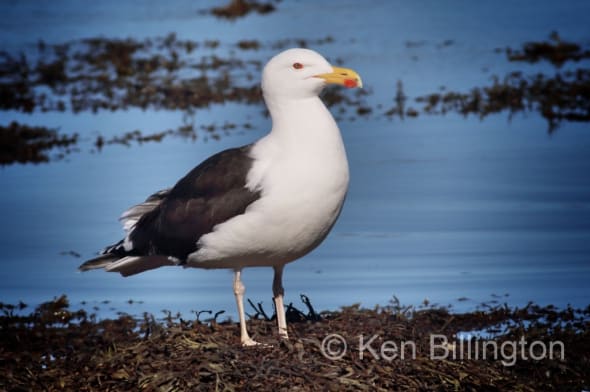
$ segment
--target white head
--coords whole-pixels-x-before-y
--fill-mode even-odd
[[[262,89],[266,99],[275,99],[283,97],[297,99],[317,96],[327,83],[341,84],[347,87],[362,87],[362,82],[359,75],[355,71],[344,68],[334,67],[322,56],[313,50],[300,48],[294,48],[281,52],[270,60],[264,68],[262,78]]]

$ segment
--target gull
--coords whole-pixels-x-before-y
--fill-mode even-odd
[[[351,69],[332,66],[324,57],[311,49],[295,48],[280,53],[272,58],[263,69],[261,85],[264,99],[272,120],[272,128],[268,134],[252,144],[222,151],[208,158],[189,172],[172,187],[153,194],[143,202],[124,212],[120,218],[126,233],[122,240],[104,249],[99,256],[82,264],[79,269],[83,271],[100,268],[127,276],[164,266],[177,266],[207,269],[221,268],[234,270],[233,287],[240,323],[240,340],[244,347],[259,344],[249,336],[246,325],[243,300],[245,289],[241,276],[245,267],[272,267],[274,271],[272,288],[280,339],[288,339],[282,278],[285,265],[302,257],[318,246],[327,236],[342,210],[349,183],[349,168],[341,133],[333,117],[318,96],[327,84],[334,84],[351,88],[362,87],[361,77]]]

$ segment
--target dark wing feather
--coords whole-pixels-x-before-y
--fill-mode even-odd
[[[141,216],[130,236],[133,246],[132,255],[170,255],[184,261],[188,254],[197,250],[197,241],[203,235],[212,231],[215,225],[222,223],[235,216],[244,213],[248,205],[260,197],[260,192],[250,190],[245,187],[248,173],[253,161],[249,154],[251,146],[247,146],[223,151],[209,158],[195,168],[179,181],[154,208]]]

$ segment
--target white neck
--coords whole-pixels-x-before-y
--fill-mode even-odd
[[[308,182],[312,177],[328,186],[334,182],[336,188],[345,190],[348,182],[348,166],[345,149],[340,132],[336,123],[329,111],[318,97],[314,96],[310,98],[298,99],[266,99],[273,123],[271,132],[265,137],[257,142],[252,152],[256,164],[249,174],[248,187],[254,189],[260,185],[269,175],[273,177],[267,188],[274,182],[282,181],[277,179],[273,176],[286,178],[291,181],[295,178],[300,178],[302,183]]]
[[[319,97],[314,96],[309,98],[289,99],[284,98],[274,99],[266,99],[267,106],[270,112],[273,126],[269,136],[284,149],[299,149],[304,147],[309,151],[316,151],[316,146],[320,151],[327,148],[344,150],[340,132],[334,119]]]

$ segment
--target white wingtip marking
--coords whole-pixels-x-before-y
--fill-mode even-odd
[[[105,265],[105,270],[109,272],[117,272],[122,268],[129,264],[133,263],[139,259],[139,257],[135,256],[126,256],[115,262],[111,263],[106,266]]]

